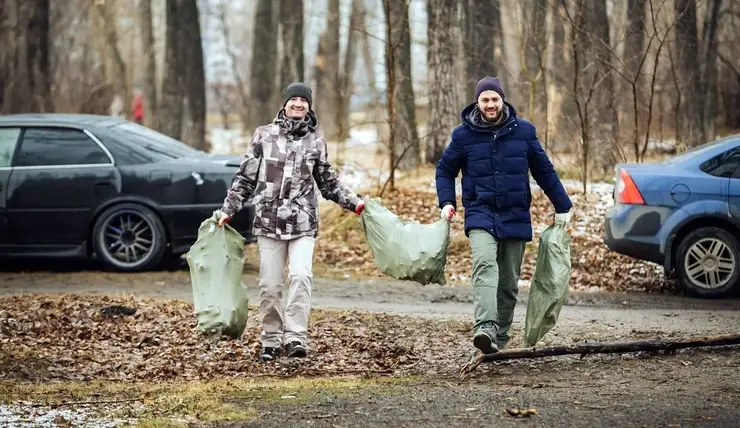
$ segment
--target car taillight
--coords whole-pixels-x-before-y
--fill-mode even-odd
[[[628,172],[624,169],[620,169],[616,186],[617,202],[624,204],[637,204],[641,205],[645,204],[643,197]]]

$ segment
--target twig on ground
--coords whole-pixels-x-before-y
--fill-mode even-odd
[[[701,347],[736,345],[740,344],[740,334],[729,334],[725,335],[671,339],[651,339],[620,343],[592,343],[558,346],[539,349],[535,348],[513,349],[491,354],[482,354],[468,362],[461,370],[459,374],[463,377],[475,370],[481,363],[514,359],[536,358],[574,354],[584,357],[589,354],[647,352],[653,352],[663,350],[673,351],[679,349]]]

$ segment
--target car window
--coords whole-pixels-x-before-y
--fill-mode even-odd
[[[714,176],[721,177],[732,177],[740,164],[740,147],[738,147],[727,151],[704,162],[700,165],[700,169],[705,172]]]
[[[15,166],[58,166],[104,164],[111,164],[110,158],[100,146],[81,130],[65,128],[27,128],[24,133]]]
[[[0,167],[9,167],[11,164],[19,136],[21,131],[20,128],[0,128]]]
[[[110,128],[113,133],[121,139],[127,140],[142,149],[148,152],[148,155],[157,160],[175,159],[187,157],[202,156],[206,155],[205,153],[170,137],[141,125],[131,122],[122,122]]]

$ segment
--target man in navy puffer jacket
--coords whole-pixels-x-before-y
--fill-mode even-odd
[[[465,232],[471,241],[472,253],[472,277],[475,324],[474,346],[486,354],[496,352],[507,344],[515,307],[522,261],[526,242],[532,240],[530,209],[531,197],[529,179],[529,171],[555,207],[556,219],[568,221],[572,203],[549,159],[538,140],[535,127],[529,122],[518,117],[513,106],[506,101],[499,79],[488,76],[479,81],[476,88],[476,101],[463,109],[461,116],[463,124],[453,130],[450,142],[437,166],[436,173],[437,194],[443,218],[451,221],[456,209],[455,178],[462,169],[462,200],[465,211]]]

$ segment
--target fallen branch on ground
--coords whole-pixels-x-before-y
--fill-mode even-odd
[[[740,345],[740,334],[671,339],[651,339],[620,343],[590,343],[558,346],[545,348],[528,348],[505,350],[491,354],[482,354],[469,362],[460,371],[461,376],[471,373],[482,363],[514,359],[537,358],[572,354],[581,355],[581,358],[589,354],[618,353],[666,351],[696,347]]]

